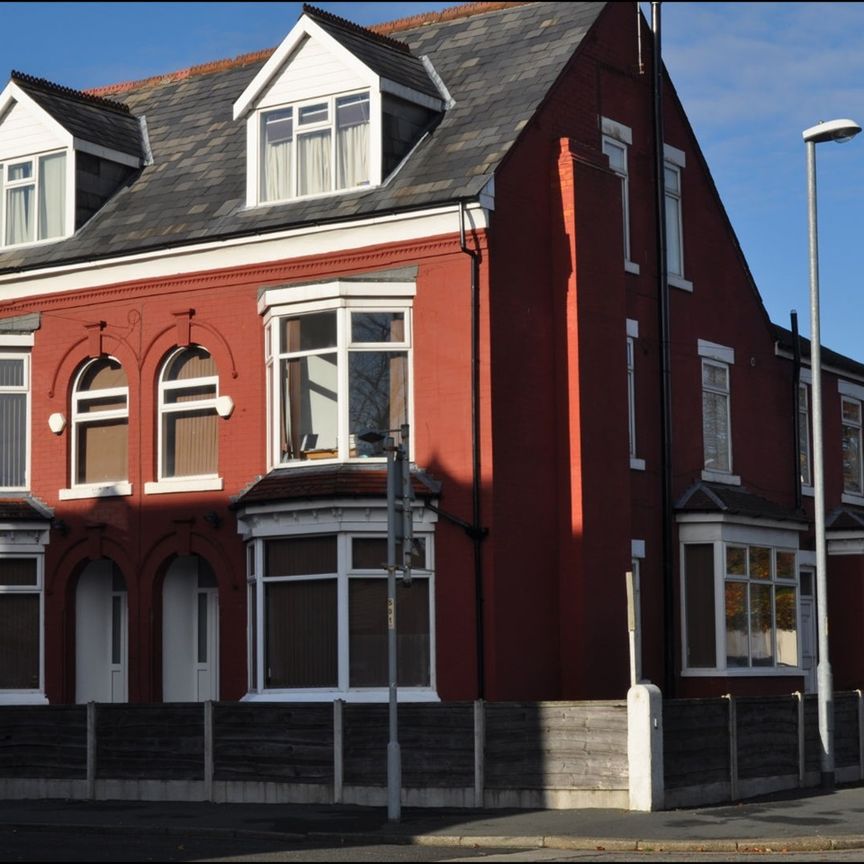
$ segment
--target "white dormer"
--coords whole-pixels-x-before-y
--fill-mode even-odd
[[[424,119],[444,109],[444,101],[425,72],[424,61],[411,56],[405,48],[338,19],[306,12],[234,104],[234,119],[247,119],[247,207],[331,194],[381,185],[392,162],[385,150],[385,116],[393,113],[392,104],[404,104],[413,115],[409,120],[416,127],[418,110]],[[398,60],[390,68],[397,71],[401,65],[413,82],[399,81],[375,70],[376,61],[389,54]],[[345,46],[354,43],[358,53]],[[418,90],[417,80],[425,84]]]
[[[10,81],[0,95],[0,249],[59,240],[71,235],[81,221],[93,212],[79,200],[78,192],[88,193],[92,201],[105,200],[121,179],[143,164],[140,156],[117,150],[81,136],[85,115],[68,110],[70,104],[85,105],[84,111],[117,111],[113,106],[49,83],[21,76]],[[119,122],[123,125],[137,129],[137,120],[128,115]],[[52,100],[58,117],[40,103],[40,97]],[[82,181],[78,175],[86,171],[99,177]],[[60,122],[65,110],[67,123]]]

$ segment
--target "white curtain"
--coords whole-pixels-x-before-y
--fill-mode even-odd
[[[265,201],[279,201],[291,197],[292,181],[292,149],[293,141],[290,139],[266,144],[265,180],[264,197]]]
[[[298,136],[298,194],[303,195],[316,194],[331,191],[331,159],[330,155],[331,139],[331,134],[328,130]]]
[[[61,153],[42,157],[39,161],[39,239],[48,239],[65,235],[66,185],[66,155]]]
[[[6,229],[6,245],[13,245],[33,241],[33,218],[34,190],[33,186],[25,186],[7,190]]]
[[[351,188],[369,182],[368,152],[369,148],[369,123],[363,123],[338,129],[336,141],[337,176],[337,188]]]

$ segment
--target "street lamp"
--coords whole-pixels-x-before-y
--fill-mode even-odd
[[[814,448],[813,457],[814,477],[818,654],[817,677],[818,721],[821,746],[821,779],[823,788],[833,788],[835,776],[833,737],[833,685],[828,649],[827,567],[826,556],[821,373],[821,341],[820,330],[815,145],[827,141],[846,142],[861,132],[861,127],[850,119],[839,119],[820,123],[803,131],[807,161],[811,340],[812,399]]]

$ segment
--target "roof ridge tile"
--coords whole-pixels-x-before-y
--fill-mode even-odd
[[[10,76],[13,81],[17,81],[45,92],[73,99],[128,115],[132,113],[129,106],[124,103],[109,99],[92,91],[86,91],[78,90],[21,72],[13,69]]]

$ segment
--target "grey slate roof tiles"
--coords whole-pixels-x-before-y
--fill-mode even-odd
[[[0,273],[131,253],[229,237],[445,204],[477,197],[551,88],[605,4],[590,2],[539,2],[500,8],[442,22],[421,24],[394,34],[417,57],[426,53],[455,101],[398,172],[379,187],[315,199],[301,199],[266,207],[245,208],[246,158],[246,122],[232,119],[233,104],[266,60],[259,57],[175,80],[150,80],[123,90],[122,98],[134,115],[145,114],[154,161],[121,190],[74,236],[56,243],[0,251]],[[526,50],[534,43],[544,46],[540,53]]]

